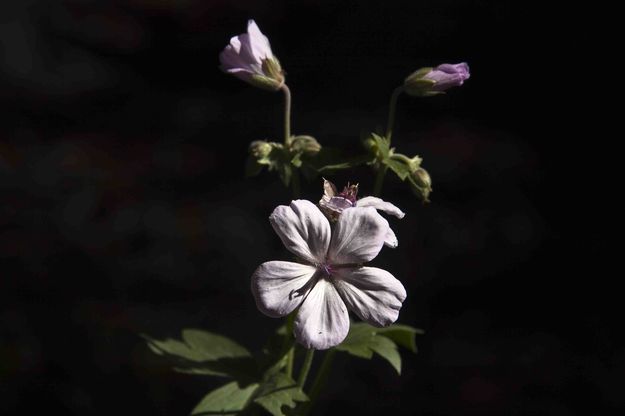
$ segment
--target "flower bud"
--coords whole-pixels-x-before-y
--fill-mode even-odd
[[[291,143],[291,150],[297,152],[301,152],[307,155],[315,155],[321,150],[321,146],[315,138],[311,136],[305,135],[294,136]]]
[[[284,73],[277,58],[273,54],[268,38],[262,33],[254,21],[248,21],[247,33],[242,34],[231,38],[230,42],[220,55],[221,69],[225,72],[232,74],[238,78],[255,86],[266,90],[275,91],[281,88],[284,83]]]
[[[440,94],[453,87],[460,86],[470,77],[469,66],[465,63],[457,64],[444,64],[440,65],[435,68],[428,67],[419,69],[407,77],[404,82],[405,91],[410,95],[424,97]]]
[[[262,159],[267,157],[273,148],[269,142],[257,140],[250,143],[249,148],[249,153],[257,159]]]
[[[413,186],[413,190],[426,202],[429,202],[429,195],[432,191],[432,186],[431,178],[428,172],[420,167],[411,174],[411,182]]]

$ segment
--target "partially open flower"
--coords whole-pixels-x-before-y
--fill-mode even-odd
[[[434,68],[422,68],[416,71],[406,78],[404,85],[406,92],[411,95],[420,96],[428,96],[440,94],[453,87],[461,86],[470,76],[468,64],[464,63],[456,64],[442,64]]]
[[[298,342],[306,347],[321,350],[330,348],[342,342],[348,334],[350,324],[348,309],[373,326],[388,326],[397,320],[401,306],[407,295],[404,286],[387,271],[378,268],[361,266],[376,257],[383,245],[389,228],[388,222],[371,207],[359,207],[348,209],[340,216],[332,231],[329,221],[312,202],[304,200],[291,201],[290,206],[278,206],[270,216],[270,222],[287,249],[299,258],[299,262],[269,261],[259,266],[253,274],[251,287],[259,310],[270,317],[284,317],[299,307],[294,324],[294,334]]]
[[[342,192],[338,193],[334,184],[324,178],[324,193],[319,203],[321,209],[331,221],[337,221],[345,209],[356,207],[371,207],[401,219],[405,216],[405,213],[391,203],[376,197],[370,196],[360,199],[357,198],[358,188],[358,184],[345,186]],[[398,245],[398,241],[394,232],[389,227],[385,241],[385,245],[395,249]]]
[[[284,73],[277,58],[273,55],[268,38],[260,31],[254,20],[249,20],[246,33],[231,38],[230,43],[220,54],[221,69],[253,85],[261,88],[276,91],[284,84]]]

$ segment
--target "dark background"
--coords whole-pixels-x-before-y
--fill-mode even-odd
[[[624,403],[625,349],[617,342],[615,293],[604,284],[600,254],[606,247],[599,233],[610,221],[599,217],[593,154],[581,160],[571,153],[574,136],[584,133],[583,99],[569,88],[583,41],[561,13],[556,20],[545,4],[504,1],[317,2],[184,0],[49,1],[2,1],[0,8],[0,414],[186,414],[218,380],[176,374],[148,350],[138,335],[175,336],[184,327],[198,327],[225,334],[256,351],[279,322],[258,313],[249,289],[250,273],[263,261],[289,257],[266,220],[273,207],[290,201],[290,194],[271,174],[245,179],[243,171],[248,142],[258,139],[281,140],[281,95],[255,89],[218,71],[218,55],[231,36],[244,32],[248,18],[255,18],[284,66],[294,99],[293,130],[353,153],[360,152],[359,135],[385,123],[389,94],[410,72],[422,66],[468,61],[472,79],[447,95],[425,100],[401,97],[393,144],[403,153],[421,155],[434,180],[432,203],[423,207],[397,179],[388,176],[382,196],[408,212],[404,220],[390,219],[401,244],[397,250],[385,249],[373,263],[397,275],[409,292],[398,321],[427,331],[418,339],[419,355],[403,354],[404,370],[399,378],[383,360],[362,361],[342,355],[335,363],[332,380],[317,407],[317,413],[457,415],[536,415],[615,414]],[[364,167],[332,177],[336,182],[359,181],[362,196],[372,192],[373,175]],[[304,197],[317,201],[321,192],[321,180],[303,184]]]

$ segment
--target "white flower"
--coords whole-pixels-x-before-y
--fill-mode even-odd
[[[287,249],[298,257],[300,263],[281,261],[269,261],[258,267],[252,277],[252,290],[259,310],[270,317],[283,317],[300,307],[294,324],[294,334],[298,342],[306,347],[320,350],[330,348],[342,342],[348,333],[350,324],[348,309],[352,310],[361,319],[375,326],[387,326],[395,322],[406,295],[404,286],[387,271],[378,268],[361,266],[377,256],[383,245],[389,229],[388,222],[371,207],[358,207],[347,210],[339,217],[332,231],[329,222],[317,206],[306,200],[295,200],[288,206],[278,206],[269,218],[274,229]]]
[[[345,209],[356,207],[371,207],[401,219],[405,216],[404,212],[394,205],[379,198],[371,196],[365,197],[361,199],[357,199],[358,185],[348,185],[341,193],[337,193],[337,189],[333,183],[324,178],[324,194],[319,202],[321,209],[330,219],[334,220],[338,219]],[[398,247],[398,240],[393,230],[389,228],[384,242],[386,246],[393,248]]]
[[[242,34],[231,38],[230,43],[220,54],[221,69],[255,86],[271,90],[276,90],[280,88],[284,82],[284,75],[278,60],[273,54],[271,48],[268,38],[263,34],[253,20],[248,21],[247,33]]]

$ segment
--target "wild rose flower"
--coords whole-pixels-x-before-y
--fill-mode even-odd
[[[277,90],[284,84],[284,75],[278,59],[273,55],[268,38],[261,32],[254,20],[249,20],[246,33],[231,38],[230,43],[220,54],[221,69],[225,72],[229,73],[253,85],[264,89],[273,90]]]
[[[458,64],[442,64],[434,68],[422,68],[407,77],[404,83],[405,90],[408,94],[418,96],[429,96],[439,94],[444,92],[451,88],[463,85],[464,81],[470,78],[470,74],[468,64],[463,62]]]
[[[371,196],[365,197],[361,199],[357,199],[358,185],[348,185],[341,193],[337,193],[337,189],[333,183],[324,178],[324,193],[319,203],[320,208],[328,217],[332,221],[336,221],[345,209],[356,207],[371,207],[401,219],[405,216],[404,212],[394,205],[379,198]],[[393,248],[398,247],[398,240],[393,230],[389,228],[384,242],[386,246]]]
[[[296,340],[307,348],[322,350],[330,348],[342,342],[348,334],[350,324],[348,308],[364,321],[376,326],[387,326],[395,322],[406,295],[403,285],[387,271],[378,268],[361,266],[376,257],[383,245],[389,228],[388,222],[371,207],[356,207],[343,211],[332,230],[329,222],[317,206],[306,200],[295,200],[288,206],[278,206],[269,218],[274,229],[287,249],[299,258],[299,262],[271,261],[261,264],[253,274],[251,287],[259,310],[270,317],[284,317],[299,307],[294,324],[294,333]]]

